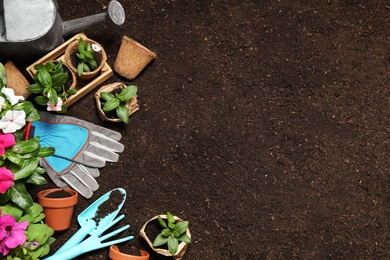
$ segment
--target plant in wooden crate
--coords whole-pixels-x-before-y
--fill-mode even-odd
[[[44,64],[38,64],[33,67],[37,71],[34,77],[35,83],[29,86],[27,89],[30,93],[39,95],[34,99],[39,105],[43,106],[47,106],[47,111],[56,111],[64,113],[67,112],[67,108],[63,104],[67,99],[68,97],[77,93],[76,85],[76,81],[71,71],[65,66],[61,60],[54,62],[47,62]]]
[[[65,61],[70,67],[72,71],[76,73],[79,79],[83,81],[91,80],[92,78],[96,77],[101,70],[107,59],[106,53],[101,45],[95,41],[87,38],[83,39],[81,36],[78,40],[73,42],[69,44],[65,51]]]

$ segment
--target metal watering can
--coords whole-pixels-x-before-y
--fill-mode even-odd
[[[67,21],[63,21],[58,11],[58,4],[56,0],[0,0],[0,59],[12,59],[14,60],[36,58],[44,55],[60,45],[65,41],[63,38],[82,31],[93,25],[104,21],[109,17],[116,25],[123,25],[125,18],[125,13],[121,4],[115,0],[110,1],[106,13],[102,13],[75,19]]]

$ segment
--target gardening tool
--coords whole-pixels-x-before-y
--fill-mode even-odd
[[[114,224],[121,220],[124,216],[123,214],[114,220],[124,203],[126,198],[126,191],[122,188],[117,188],[110,191],[103,195],[83,211],[78,217],[78,222],[81,228],[60,248],[57,251],[54,255],[71,248],[77,245],[88,235],[92,236],[102,234],[102,230],[106,230],[106,226]],[[95,220],[100,204],[101,205],[105,202],[110,199],[110,194],[116,190],[120,191],[124,195],[122,200],[119,205],[117,205],[116,209],[102,219],[98,219],[98,225]]]
[[[130,236],[114,240],[113,241],[103,242],[109,238],[122,232],[130,227],[130,225],[126,225],[121,228],[99,238],[100,235],[114,225],[118,221],[114,221],[103,227],[99,229],[99,233],[95,233],[85,240],[79,244],[69,249],[55,254],[45,259],[46,260],[63,260],[72,259],[82,254],[98,249],[110,246],[114,244],[128,241],[134,238],[134,236]]]
[[[17,59],[42,56],[57,47],[64,42],[64,37],[80,32],[94,25],[104,21],[109,17],[111,21],[118,25],[123,25],[125,18],[125,14],[122,6],[117,0],[111,0],[108,5],[107,12],[88,16],[67,21],[63,21],[58,11],[58,4],[56,0],[41,0],[37,1],[25,0],[2,0],[0,3],[0,54],[2,58]]]

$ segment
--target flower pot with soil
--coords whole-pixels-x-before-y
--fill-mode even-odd
[[[189,223],[188,221],[184,221],[180,218],[171,214],[170,212],[167,212],[167,215],[159,215],[152,218],[145,223],[141,229],[140,236],[143,237],[153,250],[157,253],[166,256],[171,256],[177,260],[181,260],[187,249],[188,244],[192,242],[191,237],[190,231],[188,227]]]
[[[139,255],[134,253],[129,253],[124,251],[122,252],[120,251],[117,245],[113,245],[110,247],[109,254],[110,259],[115,260],[148,260],[149,258],[149,253],[143,250],[139,250]]]
[[[103,66],[107,60],[107,56],[103,47],[97,42],[91,39],[80,37],[78,41],[74,41],[68,45],[65,51],[64,57],[65,59],[65,63],[67,63],[72,71],[76,74],[78,80],[83,81],[89,81],[93,79],[99,75]]]
[[[122,83],[117,82],[101,87],[95,94],[95,98],[99,115],[103,121],[115,122],[116,123],[123,122],[127,124],[129,121],[131,113],[132,114],[138,110],[139,106],[136,94],[138,90],[137,86],[133,85],[127,86]]]
[[[38,203],[43,207],[43,212],[45,215],[45,223],[55,231],[60,231],[68,229],[70,226],[74,208],[78,201],[78,193],[72,189],[62,188],[57,188],[55,189],[51,189],[40,191],[37,195],[38,199]]]
[[[42,106],[47,106],[47,111],[56,111],[64,113],[67,112],[67,108],[63,104],[67,99],[68,97],[77,93],[76,85],[77,81],[76,76],[67,64],[63,63],[60,59],[53,61],[49,61],[43,64],[38,64],[33,67],[36,71],[34,78],[34,84],[30,85],[26,90],[33,94],[36,94],[35,99],[36,103]]]

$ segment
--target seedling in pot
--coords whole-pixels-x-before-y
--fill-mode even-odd
[[[94,58],[94,52],[96,51],[100,51],[100,47],[98,45],[94,44],[85,44],[83,38],[79,38],[78,47],[78,53],[76,53],[76,55],[79,61],[77,67],[78,75],[81,76],[83,72],[90,72],[94,70],[98,67],[96,60]]]
[[[192,239],[185,234],[187,230],[189,225],[189,221],[184,221],[175,223],[174,216],[169,212],[167,212],[167,223],[158,215],[159,224],[164,228],[161,232],[155,239],[153,243],[153,247],[158,247],[167,244],[169,252],[173,255],[177,253],[179,242],[180,241],[187,243],[192,243]]]
[[[103,92],[100,93],[100,98],[105,101],[103,102],[102,103],[104,112],[107,112],[115,110],[116,114],[124,123],[129,124],[130,114],[127,107],[126,106],[126,102],[135,96],[138,90],[138,87],[134,85],[129,85],[120,92],[119,93]]]

